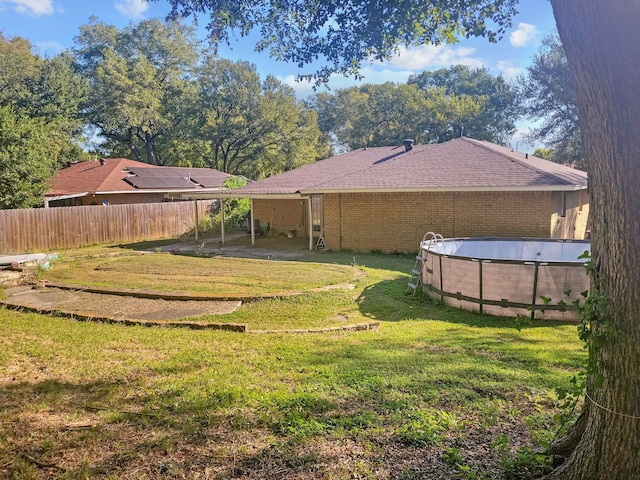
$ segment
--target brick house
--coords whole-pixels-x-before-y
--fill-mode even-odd
[[[261,180],[234,191],[234,196],[252,198],[252,225],[268,224],[271,235],[292,233],[309,238],[310,249],[322,233],[326,248],[337,250],[350,249],[358,251],[414,252],[426,231],[437,232],[446,237],[503,237],[586,238],[589,207],[587,173],[484,141],[464,137],[440,144],[414,145],[406,141],[404,146],[378,147],[355,150]]]
[[[45,206],[65,206],[152,203],[187,199],[196,195],[202,198],[208,194],[219,192],[229,175],[214,169],[204,168],[189,168],[156,166],[123,158],[78,162],[58,171],[50,181],[50,188],[45,194]]]

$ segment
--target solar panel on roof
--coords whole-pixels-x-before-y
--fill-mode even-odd
[[[151,168],[147,167],[147,168],[142,167],[140,168],[130,168],[129,171],[135,175],[139,177],[168,177],[175,176],[176,172],[169,169],[159,168]]]
[[[151,188],[155,189],[168,188],[196,188],[196,183],[206,188],[218,187],[221,186],[226,178],[226,175],[221,172],[212,169],[202,168],[164,167],[160,168],[148,167],[133,167],[128,170],[133,175],[125,178],[125,181],[138,188]]]
[[[226,176],[220,173],[216,172],[194,172],[191,176],[192,181],[196,182],[204,187],[215,187],[220,186],[225,182]]]
[[[124,180],[131,185],[137,188],[151,188],[149,178],[133,177],[128,177],[124,179]]]
[[[178,177],[163,177],[161,178],[155,178],[156,184],[157,186],[154,188],[195,188],[196,185],[184,178]]]
[[[127,177],[125,180],[136,188],[147,189],[190,189],[195,188],[195,184],[192,183],[183,178],[163,177],[160,178],[156,177]]]

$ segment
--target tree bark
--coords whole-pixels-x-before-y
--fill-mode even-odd
[[[575,422],[563,436],[553,441],[549,447],[549,452],[552,456],[565,458],[571,455],[580,441],[585,431],[589,415],[588,411],[590,403],[585,403],[584,408]]]
[[[595,263],[594,282],[606,301],[606,308],[592,323],[592,340],[589,351],[595,367],[588,377],[586,402],[590,402],[584,432],[572,454],[549,478],[566,480],[626,480],[640,477],[640,158],[640,49],[637,43],[637,35],[640,28],[640,6],[636,0],[551,0],[558,29],[566,54],[575,85],[584,147],[589,164],[592,225],[592,259]]]

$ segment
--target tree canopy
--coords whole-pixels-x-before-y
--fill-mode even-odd
[[[322,64],[315,73],[300,76],[326,81],[332,72],[358,76],[361,62],[370,59],[381,60],[391,58],[400,44],[407,45],[437,44],[454,41],[457,36],[483,36],[495,42],[510,24],[518,0],[470,0],[463,2],[408,0],[400,2],[380,2],[376,0],[351,0],[340,2],[311,2],[300,0],[216,0],[204,2],[200,0],[167,0],[172,7],[170,17],[177,18],[203,14],[208,16],[208,30],[214,42],[227,41],[232,30],[244,36],[255,30],[259,31],[261,39],[255,47],[260,51],[268,51],[272,57],[304,67],[320,60]]]
[[[322,141],[315,114],[296,100],[293,90],[272,76],[262,80],[253,65],[247,62],[232,62],[203,51],[195,39],[194,30],[176,21],[165,23],[157,19],[145,20],[121,30],[92,18],[90,23],[81,27],[74,51],[81,72],[88,78],[92,87],[85,118],[106,141],[101,147],[106,153],[133,158],[150,164],[209,167],[229,173],[258,178],[313,161],[328,154],[327,143]]]
[[[198,70],[199,89],[198,114],[200,121],[201,138],[209,153],[203,162],[208,166],[228,173],[244,175],[251,178],[258,178],[294,168],[318,159],[328,153],[328,147],[322,140],[315,112],[303,106],[295,97],[293,90],[271,75],[262,82],[253,64],[242,61],[234,62],[208,55]]]
[[[32,53],[32,47],[28,40],[17,37],[8,40],[0,34],[0,187],[0,208],[25,208],[42,204],[42,195],[46,188],[46,183],[57,167],[67,162],[76,160],[84,154],[79,144],[82,137],[82,106],[87,94],[87,82],[74,71],[72,59],[66,53],[45,60]]]
[[[446,88],[431,87],[423,91],[414,84],[397,84],[388,82],[383,84],[368,84],[337,90],[335,94],[319,93],[310,98],[309,102],[318,112],[320,126],[326,136],[335,140],[338,145],[351,149],[372,146],[381,146],[399,144],[406,138],[411,138],[418,144],[443,142],[459,136],[463,127],[478,122],[486,105],[486,97],[474,98],[468,95],[448,94]]]
[[[436,88],[444,89],[447,96],[468,97],[472,101],[480,104],[480,110],[470,118],[460,117],[458,129],[463,128],[466,135],[476,139],[490,141],[498,143],[506,143],[515,130],[515,120],[518,115],[515,93],[512,88],[502,77],[490,74],[486,68],[473,68],[463,65],[456,65],[449,68],[440,69],[435,71],[425,71],[417,75],[412,75],[407,83],[417,85],[421,90],[428,92]],[[442,141],[451,139],[450,130],[441,132],[438,136]]]
[[[544,39],[539,52],[534,57],[525,74],[518,77],[517,88],[521,114],[532,120],[539,121],[538,126],[534,127],[529,136],[533,140],[538,140],[554,150],[551,159],[559,163],[570,164],[586,170],[586,162],[582,150],[576,93],[573,85],[565,52],[558,36],[554,35]]]
[[[189,80],[198,59],[193,29],[174,22],[165,23],[157,19],[145,20],[121,30],[92,18],[89,24],[82,26],[74,51],[81,72],[88,78],[91,85],[91,92],[86,111],[86,122],[95,127],[106,140],[105,149],[126,156],[133,155],[136,160],[158,165],[169,163],[168,156],[158,148],[160,138],[171,135],[172,130],[192,113],[186,106],[193,105],[193,99],[189,98]]]
[[[333,93],[319,93],[310,97],[309,103],[318,112],[320,128],[328,138],[349,149],[370,146],[397,144],[407,137],[418,143],[438,143],[450,140],[464,134],[475,138],[504,144],[515,129],[516,110],[514,93],[509,85],[500,77],[493,76],[484,69],[473,69],[460,65],[433,72],[426,71],[411,77],[406,84],[387,82],[383,84],[367,84],[337,90]]]

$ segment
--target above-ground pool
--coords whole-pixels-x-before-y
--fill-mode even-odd
[[[434,298],[442,300],[445,304],[493,315],[508,316],[525,315],[538,319],[579,319],[574,302],[584,300],[583,292],[589,291],[589,280],[586,270],[587,258],[580,258],[586,251],[590,251],[590,242],[579,240],[473,238],[455,238],[445,239],[438,235],[427,234],[421,244],[419,258],[422,262],[421,281],[424,290]]]

